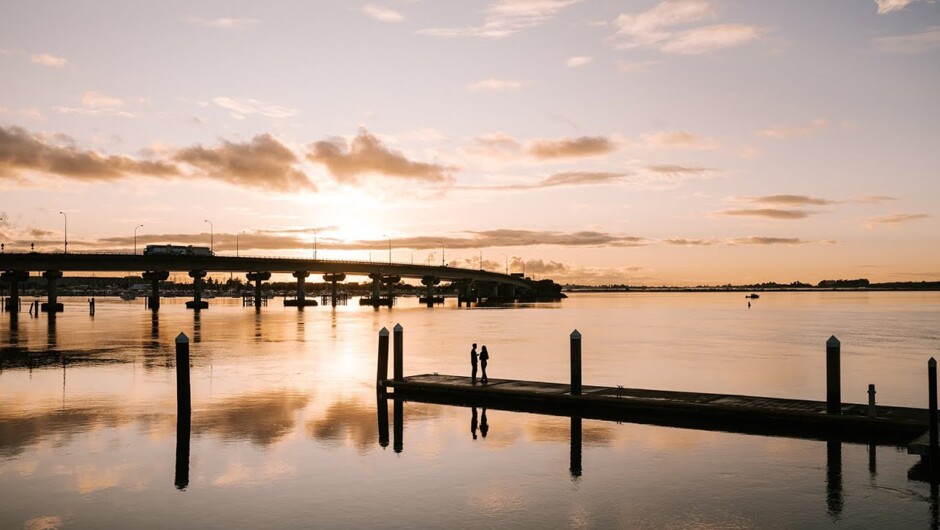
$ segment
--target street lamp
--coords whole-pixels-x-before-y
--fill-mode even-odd
[[[64,216],[64,253],[67,254],[68,239],[67,238],[67,215],[65,212],[61,211],[59,213]]]
[[[444,244],[442,240],[441,244],[442,250],[442,267],[445,266],[444,248]]]
[[[212,222],[207,219],[203,221],[210,224],[210,252],[214,252],[214,226]]]
[[[317,231],[318,230],[314,229],[314,233],[313,252],[313,259],[316,260],[317,258]]]
[[[145,225],[141,224],[134,228],[134,255],[137,255],[137,230]]]
[[[236,234],[236,257],[239,257],[239,236],[244,233],[246,232],[244,230]]]
[[[483,252],[481,248],[480,251],[480,259],[479,263],[481,272],[483,269]]]

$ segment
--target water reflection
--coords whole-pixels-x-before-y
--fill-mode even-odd
[[[838,520],[842,514],[844,501],[843,496],[842,453],[842,442],[831,440],[827,442],[827,470],[826,477],[827,499],[827,510],[829,514],[833,519]]]
[[[570,462],[569,471],[572,478],[576,480],[581,477],[582,473],[582,418],[578,416],[572,416],[570,419]]]
[[[180,490],[185,490],[189,483],[190,442],[191,430],[191,412],[184,412],[177,415],[175,470],[174,483],[176,488]]]
[[[403,400],[396,397],[393,401],[393,451],[400,454],[403,450],[403,419],[404,414],[403,409]]]
[[[472,439],[476,440],[477,438],[478,418],[477,407],[473,405],[472,409],[470,429],[471,428]]]
[[[57,349],[56,329],[56,324],[57,320],[55,311],[51,311],[47,313],[48,317],[47,330],[47,346],[48,350],[53,350],[53,351]]]
[[[377,414],[378,434],[379,444],[383,449],[387,447],[389,443],[388,407],[387,398],[387,390],[383,387],[377,390]]]
[[[9,458],[21,453],[27,448],[49,439],[55,439],[57,445],[67,443],[74,435],[93,430],[100,427],[115,427],[129,423],[135,418],[122,408],[114,407],[82,407],[49,409],[26,413],[19,411],[17,406],[5,404],[4,408],[0,410],[0,457]]]
[[[193,343],[201,343],[201,311],[197,309],[193,313]]]
[[[197,411],[193,419],[193,429],[197,434],[211,433],[228,440],[248,440],[257,445],[267,446],[282,438],[294,429],[296,412],[306,407],[310,399],[308,395],[281,389],[232,397],[212,404],[206,409]]]

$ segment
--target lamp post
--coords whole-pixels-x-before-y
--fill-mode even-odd
[[[318,232],[315,228],[314,231],[313,252],[313,259],[316,260],[317,258],[317,238]]]
[[[137,230],[145,225],[141,224],[137,226],[136,226],[134,230],[134,255],[137,255]]]
[[[483,252],[481,248],[480,250],[480,261],[479,259],[480,268],[481,272],[483,269]]]
[[[441,244],[442,250],[442,267],[445,266],[444,248],[444,244],[442,240]]]
[[[244,233],[246,232],[244,230],[239,232],[236,235],[236,257],[239,257],[239,236]]]
[[[392,261],[391,241],[389,237],[387,235],[383,234],[383,235],[387,240],[388,244],[388,248],[389,254],[388,263],[391,263]]]
[[[210,224],[210,252],[214,252],[214,226],[212,222],[207,219],[203,221]]]
[[[5,244],[1,243],[0,244],[0,253],[1,255],[4,251]],[[0,217],[0,222],[1,224],[4,219],[3,217]]]
[[[505,272],[506,275],[509,275],[508,256],[507,254],[503,254],[503,256],[505,260],[506,267]]]
[[[67,254],[68,239],[67,238],[67,215],[65,212],[61,211],[59,213],[64,216],[64,254]]]

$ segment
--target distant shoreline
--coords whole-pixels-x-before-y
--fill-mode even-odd
[[[650,292],[654,293],[677,292],[711,293],[734,292],[750,293],[793,292],[940,292],[940,286],[931,286],[929,287],[849,287],[827,288],[812,287],[806,288],[785,288],[713,287],[640,287],[616,288],[564,287],[562,291],[568,293],[600,293],[623,292]]]

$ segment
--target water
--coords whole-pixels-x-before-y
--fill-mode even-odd
[[[402,405],[403,431],[380,446],[374,380],[378,329],[400,322],[405,330],[405,373],[467,373],[470,342],[488,345],[491,377],[565,382],[568,376],[568,335],[576,327],[584,336],[584,382],[590,384],[825,399],[824,342],[834,333],[843,343],[843,399],[865,403],[868,383],[877,383],[879,403],[923,407],[926,403],[925,362],[940,346],[940,293],[767,293],[748,310],[742,293],[577,294],[559,304],[500,309],[424,308],[405,298],[392,311],[358,307],[282,308],[277,300],[258,313],[235,300],[215,299],[198,317],[179,300],[167,300],[155,318],[139,301],[98,300],[96,316],[90,317],[82,299],[65,299],[66,311],[55,319],[0,316],[0,528],[441,528],[515,527],[572,528],[918,528],[936,524],[936,497],[929,485],[907,477],[917,459],[900,449],[583,420],[580,472],[571,445],[572,420],[488,409],[486,437],[478,409],[475,437],[469,408],[410,403]],[[193,413],[188,465],[178,470],[173,338],[182,331],[192,338]],[[184,490],[175,486],[189,469]],[[397,411],[388,401],[389,424]]]

